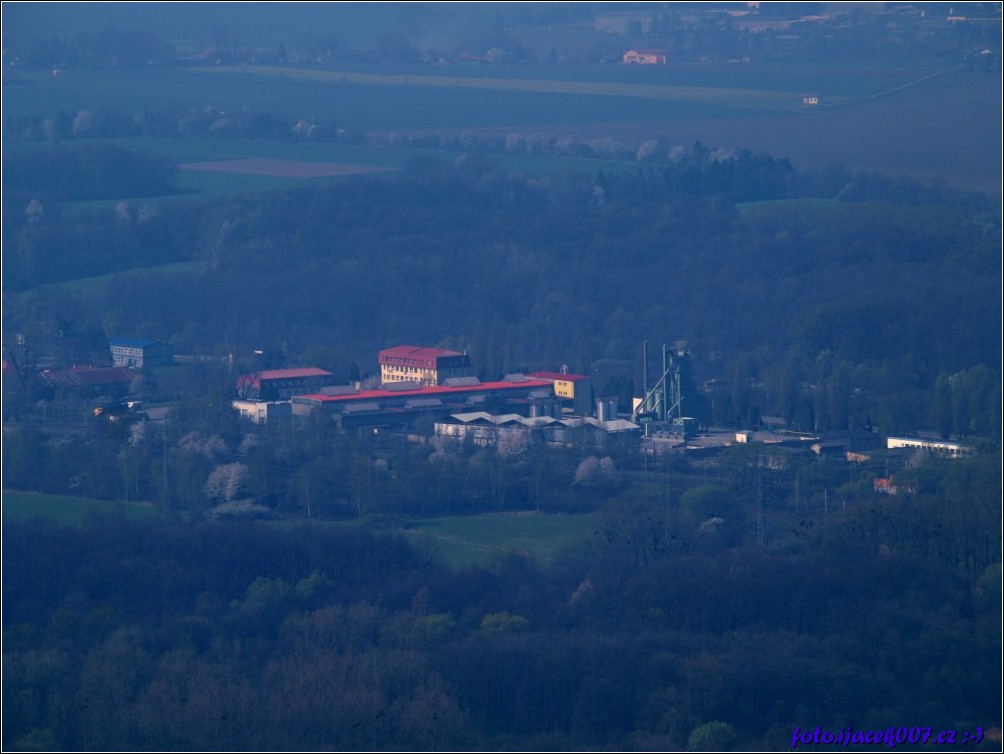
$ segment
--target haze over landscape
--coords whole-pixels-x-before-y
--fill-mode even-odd
[[[1001,750],[1001,3],[94,3],[3,2],[3,71],[3,750],[830,750],[839,746]]]

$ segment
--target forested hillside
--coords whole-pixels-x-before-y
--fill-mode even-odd
[[[244,356],[263,348],[291,365],[312,361],[345,375],[372,372],[378,348],[401,342],[438,343],[468,350],[482,376],[567,364],[580,371],[599,358],[634,358],[640,341],[687,342],[701,378],[729,386],[703,419],[720,424],[751,424],[759,412],[779,415],[807,430],[876,425],[893,434],[934,427],[955,434],[993,436],[999,432],[999,211],[985,197],[839,169],[796,173],[788,163],[765,155],[712,153],[698,143],[671,165],[640,166],[636,172],[614,175],[571,173],[539,178],[505,171],[484,156],[463,153],[451,162],[417,158],[400,176],[349,178],[321,186],[208,202],[131,199],[96,209],[68,205],[65,199],[104,196],[100,181],[74,182],[75,167],[124,164],[117,152],[91,148],[17,155],[5,176],[4,281],[7,297],[5,339],[19,332],[34,346],[51,345],[60,316],[97,340],[125,333],[169,341],[183,354]],[[155,195],[170,176],[160,162],[135,156],[133,176]],[[934,400],[937,384],[966,411],[950,419]],[[47,285],[131,269],[99,286]],[[155,266],[172,262],[197,262],[199,268],[170,273]],[[24,164],[51,167],[49,186]]]
[[[114,517],[92,520],[79,531],[34,522],[4,526],[4,747],[25,750],[261,749],[786,750],[796,728],[867,731],[916,725],[981,735],[975,750],[994,750],[1001,740],[993,722],[1000,709],[999,658],[1000,565],[982,575],[944,565],[933,555],[894,554],[865,536],[875,515],[866,511],[807,530],[813,555],[795,556],[738,551],[681,555],[655,550],[642,559],[631,538],[632,520],[611,510],[592,547],[567,556],[545,571],[514,553],[489,565],[452,573],[399,540],[357,529],[283,528],[250,524],[131,523]],[[886,510],[894,530],[908,532],[918,512],[894,507]]]

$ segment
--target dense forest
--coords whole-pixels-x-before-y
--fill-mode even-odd
[[[999,501],[974,492],[995,479],[955,469],[938,474],[949,496],[855,506],[842,515],[806,523],[797,553],[700,546],[685,553],[665,545],[661,515],[645,516],[613,503],[604,506],[594,540],[544,568],[513,552],[486,565],[454,572],[439,565],[434,553],[362,528],[166,521],[134,522],[115,515],[91,518],[80,530],[40,522],[4,523],[4,750],[432,749],[788,750],[795,727],[867,730],[913,725],[983,734],[978,751],[1000,746],[1000,613],[999,518],[972,532],[993,548],[997,565],[973,570],[946,548],[945,531],[974,510],[947,511],[970,496],[994,508]]]

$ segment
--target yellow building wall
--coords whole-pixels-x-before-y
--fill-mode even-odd
[[[438,384],[438,375],[436,370],[428,369],[417,367],[399,367],[395,366],[381,365],[381,382],[413,381],[428,385],[434,385]]]
[[[575,395],[575,384],[573,381],[561,380],[555,380],[554,385],[554,391],[556,396],[565,398],[574,399]]]

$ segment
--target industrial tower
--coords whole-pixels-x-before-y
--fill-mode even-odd
[[[635,405],[632,416],[632,421],[653,422],[671,422],[676,419],[682,419],[681,361],[687,357],[681,349],[674,354],[667,344],[662,345],[662,370],[659,378],[650,389],[649,384],[648,341],[643,342],[643,397]]]

